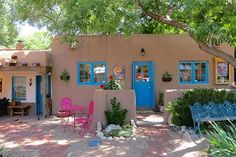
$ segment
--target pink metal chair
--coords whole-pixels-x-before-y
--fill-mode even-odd
[[[66,97],[65,96],[62,100],[61,98],[60,105],[60,111],[58,113],[58,117],[61,117],[61,124],[63,127],[63,119],[66,118],[67,118],[67,121],[65,125],[66,127],[69,123],[69,119],[71,115],[72,117],[71,109],[72,111],[72,100],[70,98]],[[65,130],[65,127],[64,128]]]
[[[76,124],[79,124],[80,128],[80,135],[82,136],[89,132],[90,132],[90,126],[93,118],[94,108],[95,104],[93,100],[91,102],[90,100],[88,114],[86,117],[74,117],[74,134],[75,132]]]

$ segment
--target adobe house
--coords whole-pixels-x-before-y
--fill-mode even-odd
[[[49,113],[49,109],[46,106],[47,96],[49,97],[51,94],[51,63],[50,58],[49,51],[43,50],[44,51],[36,50],[25,50],[22,40],[17,43],[17,44],[15,49],[10,49],[4,48],[0,49],[0,98],[7,97],[10,101],[14,100],[19,101],[23,104],[30,105],[29,115],[35,115],[38,113],[44,115],[44,116]]]
[[[113,77],[120,80],[123,84],[124,89],[136,92],[130,96],[121,96],[119,101],[131,103],[131,107],[126,106],[130,111],[139,108],[146,108],[150,109],[154,108],[158,101],[159,92],[164,92],[164,101],[166,106],[169,101],[176,99],[180,94],[182,90],[197,88],[228,88],[234,79],[233,68],[225,62],[199,49],[198,45],[187,35],[181,35],[135,35],[128,37],[117,35],[110,36],[104,35],[84,35],[78,36],[79,45],[75,48],[69,48],[69,45],[63,43],[57,35],[53,41],[51,50],[53,71],[52,76],[52,85],[53,114],[59,110],[59,105],[60,99],[66,96],[70,97],[75,104],[88,104],[91,99],[95,99],[100,100],[99,91],[99,86],[107,82],[108,75],[113,75]],[[218,47],[233,56],[235,50],[226,43]],[[60,76],[65,69],[71,77],[68,81],[61,81]],[[171,79],[166,79],[161,77],[166,73],[171,75]],[[103,108],[107,106],[98,106],[98,108]],[[106,93],[102,95],[110,95]],[[103,112],[99,112],[103,115]]]

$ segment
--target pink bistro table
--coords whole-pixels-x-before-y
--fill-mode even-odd
[[[83,105],[73,105],[71,108],[71,112],[73,116],[73,127],[75,127],[75,119],[77,114],[79,114],[80,117],[84,112],[84,110],[87,108]]]
[[[70,110],[73,115],[76,116],[76,114],[80,113],[81,115],[83,113],[86,108],[84,105],[74,105],[70,108],[72,109]]]

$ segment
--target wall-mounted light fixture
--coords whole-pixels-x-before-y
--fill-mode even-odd
[[[144,56],[145,56],[145,52],[144,48],[141,48],[141,55]]]
[[[29,86],[33,85],[32,84],[32,78],[30,78],[29,82]]]

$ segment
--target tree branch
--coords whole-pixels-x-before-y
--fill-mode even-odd
[[[227,62],[231,64],[232,66],[236,67],[236,65],[235,58],[229,54],[215,47],[211,47],[207,45],[207,44],[196,39],[193,35],[194,34],[189,33],[188,34],[198,45],[200,49],[208,53],[209,54],[214,55],[212,56],[218,57],[223,59]]]
[[[155,14],[151,12],[145,12],[144,14],[150,17],[163,23],[169,25],[180,29],[188,33],[190,30],[188,25],[186,24],[173,19],[164,17],[165,16]]]
[[[234,57],[227,53],[215,47],[211,47],[209,46],[205,43],[198,40],[191,31],[190,27],[186,24],[176,20],[170,18],[172,17],[169,16],[165,17],[160,14],[156,14],[152,12],[146,11],[145,12],[144,5],[140,0],[137,0],[138,4],[138,6],[144,10],[144,14],[154,19],[155,20],[162,22],[164,24],[166,24],[182,30],[188,34],[199,46],[200,49],[212,55],[223,59],[227,62],[231,64],[232,66],[236,67],[236,60]]]
[[[143,3],[139,0],[137,0],[138,6],[144,10],[144,13],[145,15],[150,17],[161,22],[165,24],[170,25],[174,27],[178,28],[186,32],[190,32],[188,31],[190,30],[188,25],[184,23],[178,21],[170,18],[171,17],[167,18],[159,14],[155,14],[151,12],[145,11],[145,8]]]

